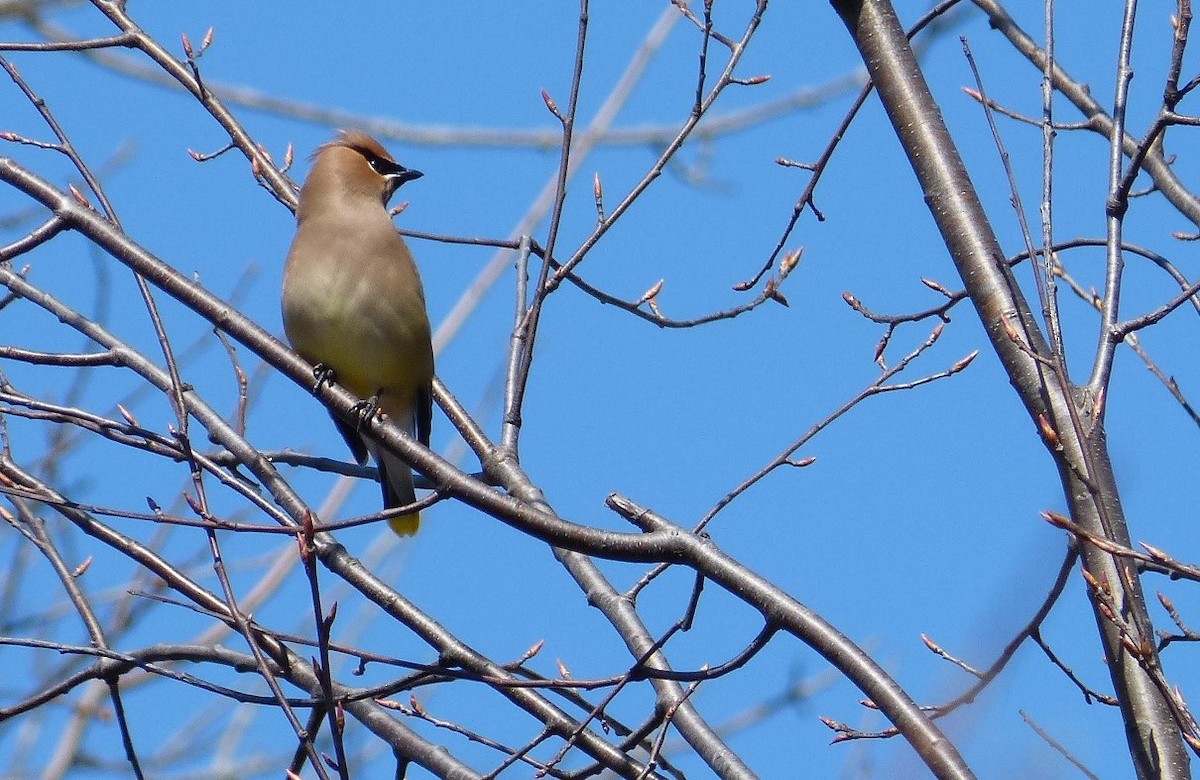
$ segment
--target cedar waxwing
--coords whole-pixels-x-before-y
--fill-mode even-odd
[[[430,328],[422,286],[412,255],[392,223],[386,204],[399,186],[423,175],[397,164],[379,142],[363,132],[345,131],[315,151],[313,167],[300,193],[297,212],[298,230],[286,260],[282,292],[283,321],[287,338],[300,355],[360,398],[369,400],[424,445],[429,445],[432,410],[433,357]],[[369,443],[359,434],[356,422],[334,416],[334,422],[360,464],[370,451],[377,461],[385,508],[402,506],[416,501],[412,473],[409,465]],[[394,517],[388,524],[399,535],[415,534],[419,524],[419,512]]]

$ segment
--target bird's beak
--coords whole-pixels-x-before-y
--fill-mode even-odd
[[[385,184],[383,195],[383,203],[386,205],[399,187],[406,182],[414,180],[422,177],[423,173],[417,170],[405,168],[397,164],[394,169],[384,174]]]
[[[396,166],[401,169],[390,175],[396,178],[397,182],[397,186],[406,182],[421,178],[424,174],[420,171],[413,169],[404,168],[401,166]]]

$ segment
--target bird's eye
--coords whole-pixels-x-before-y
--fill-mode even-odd
[[[397,163],[389,159],[373,155],[367,155],[366,158],[372,170],[382,177],[391,177],[407,173],[408,171]]]

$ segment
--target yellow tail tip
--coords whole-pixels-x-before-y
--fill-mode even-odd
[[[420,513],[412,513],[391,518],[387,521],[389,526],[394,533],[401,537],[412,536],[418,532],[420,521]]]

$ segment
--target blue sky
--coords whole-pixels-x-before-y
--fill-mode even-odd
[[[566,285],[547,305],[525,410],[522,463],[560,514],[578,522],[627,531],[602,500],[618,491],[685,526],[879,374],[872,355],[882,332],[843,303],[846,290],[877,311],[900,313],[937,304],[921,277],[960,287],[882,109],[869,101],[816,193],[825,223],[806,213],[787,245],[806,254],[783,289],[791,306],[767,305],[738,319],[682,331],[659,329]],[[973,311],[959,305],[941,340],[904,377],[937,373],[977,348],[983,352],[966,372],[916,390],[872,398],[801,450],[815,465],[776,473],[723,512],[709,530],[719,545],[817,611],[873,653],[923,704],[952,696],[970,681],[921,645],[921,632],[982,667],[1030,616],[1058,570],[1065,539],[1037,516],[1064,506],[1055,470],[989,348]],[[540,90],[567,104],[578,8],[568,3],[399,5],[214,3],[130,4],[134,19],[178,55],[180,32],[197,44],[211,25],[215,41],[200,61],[204,78],[282,98],[426,128],[554,131]],[[104,182],[130,236],[177,267],[279,334],[278,281],[294,224],[290,213],[251,180],[247,161],[233,153],[199,165],[186,151],[215,152],[227,139],[192,98],[114,72],[74,54],[11,55],[89,162],[128,157]],[[579,268],[589,282],[630,300],[664,278],[658,302],[666,316],[687,318],[744,302],[731,286],[755,273],[779,238],[809,174],[775,165],[776,157],[815,160],[853,97],[840,93],[821,104],[688,148]],[[338,538],[463,640],[504,661],[545,640],[538,669],[552,675],[560,658],[576,677],[615,675],[630,659],[543,545],[490,518],[448,501],[432,509],[417,540],[394,544],[372,527],[344,531]],[[981,777],[1078,775],[1020,720],[1023,709],[1102,776],[1127,776],[1121,722],[1113,709],[1091,705],[1029,645],[978,703],[942,723]],[[1109,438],[1134,536],[1188,558],[1194,542],[1195,429],[1135,356],[1121,352],[1109,404]],[[401,191],[403,228],[456,236],[507,237],[558,166],[557,149],[384,140],[400,161],[427,174]],[[1023,248],[997,155],[980,108],[960,91],[973,82],[956,36],[967,35],[992,97],[1032,116],[1039,110],[1040,76],[976,15],[967,14],[926,53],[927,73],[1007,252]],[[760,776],[887,777],[917,773],[907,747],[898,740],[831,746],[821,714],[869,729],[884,725],[837,679],[729,740]],[[715,110],[721,116],[856,72],[860,61],[827,4],[774,4],[738,72],[773,76],[765,85],[729,89]],[[496,385],[513,317],[513,272],[505,273],[438,358],[438,376],[497,435]],[[34,281],[89,312],[102,284],[112,289],[110,328],[152,355],[158,354],[126,270],[67,235],[29,256]],[[79,500],[143,510],[147,494],[171,507],[187,471],[92,442],[74,456],[64,483]],[[345,458],[344,445],[311,395],[278,376],[262,376],[242,352],[255,381],[248,433],[257,445]],[[701,687],[695,701],[716,725],[728,721],[801,679],[827,680],[829,668],[799,642],[780,637],[742,673]],[[698,35],[681,21],[628,98],[614,127],[676,126],[686,118],[694,88]],[[659,3],[594,4],[579,114],[586,125],[661,12]],[[1056,237],[1102,236],[1107,145],[1097,136],[1063,132],[1058,151]],[[571,183],[559,247],[569,256],[595,223],[591,176],[600,174],[609,208],[644,174],[660,150],[646,144],[599,147]],[[671,646],[679,668],[723,662],[759,630],[751,610],[710,587],[694,630]],[[1065,10],[1057,46],[1064,65],[1108,105],[1119,17]],[[413,240],[435,328],[494,253],[486,248]],[[1097,689],[1109,688],[1078,573],[1043,631],[1056,651]],[[219,409],[236,400],[226,357],[203,321],[160,297],[175,343],[208,345],[184,373]],[[454,690],[418,694],[437,717],[471,719],[498,738],[520,742],[532,728],[492,694]],[[331,126],[234,106],[240,121],[278,160],[293,143],[298,181]],[[134,695],[141,729],[167,740],[214,700],[162,682]],[[1136,136],[1154,108],[1166,59],[1167,20],[1146,16],[1139,30],[1132,128]],[[1186,391],[1200,385],[1192,324],[1180,310],[1142,340]],[[1189,248],[1169,235],[1195,228],[1151,198],[1134,202],[1126,237],[1166,253],[1186,270]],[[394,655],[432,662],[427,648],[344,593],[349,636]],[[1029,218],[1036,224],[1041,159],[1038,129],[1001,120]],[[80,342],[46,316],[0,314],[0,344],[77,351]],[[296,576],[254,615],[281,630],[312,630],[304,581]],[[249,588],[288,543],[267,537],[228,540],[237,583]],[[645,593],[642,613],[653,631],[678,618],[692,581],[680,571]],[[1064,293],[1070,368],[1083,378],[1096,341],[1096,317]],[[1131,260],[1124,304],[1131,315],[1154,308],[1174,294],[1165,276]],[[246,710],[240,746],[248,754],[271,753],[289,734],[274,712]],[[0,88],[4,128],[45,140],[49,131],[8,83]],[[65,374],[6,362],[0,367],[22,390],[60,399]],[[83,405],[102,412],[136,384],[111,368],[89,385]],[[50,15],[80,37],[114,32],[89,4]],[[2,150],[56,182],[69,175],[65,163],[48,152],[7,145]],[[154,629],[182,642],[207,624],[182,610],[162,607]],[[87,573],[91,590],[119,599],[131,575],[117,560]],[[1102,251],[1085,249],[1067,259],[1084,286],[1102,284]],[[143,424],[165,432],[172,412],[160,398],[142,398],[134,410]],[[315,507],[335,478],[284,469]],[[359,483],[338,517],[376,512],[378,488]],[[716,21],[728,35],[740,34],[749,5],[716,3]],[[927,337],[926,324],[899,331],[887,354],[893,363]],[[493,767],[496,755],[433,732],[473,766]],[[23,734],[12,722],[0,730],[0,765],[21,753]],[[1171,680],[1188,689],[1187,649],[1173,648],[1166,660]],[[26,456],[42,447],[46,429],[13,422]],[[200,535],[176,528],[164,544],[179,556],[201,544]],[[1146,590],[1165,589],[1187,615],[1195,600],[1172,584],[1147,578]],[[444,453],[456,447],[452,426],[437,416],[432,445]],[[636,581],[644,567],[603,564],[619,587]],[[89,739],[114,758],[115,731],[97,725]],[[9,651],[11,664],[53,665],[56,659]],[[57,742],[53,716],[35,738],[44,751]],[[0,215],[25,204],[16,192],[0,190]],[[27,28],[4,22],[0,40],[30,40]],[[130,647],[163,637],[146,627],[126,638]],[[633,720],[648,702],[633,695],[622,709]],[[678,759],[690,777],[706,774],[696,759]],[[1020,20],[1030,32],[1042,28],[1039,10]],[[902,2],[901,17],[911,23],[922,6]],[[149,537],[155,529],[128,522],[122,530]],[[1185,155],[1177,166],[1185,183],[1195,174]],[[76,539],[78,556],[103,553]],[[213,585],[204,557],[191,563]],[[34,610],[36,580],[24,592]]]

